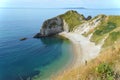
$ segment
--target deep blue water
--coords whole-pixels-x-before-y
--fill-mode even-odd
[[[36,75],[44,76],[42,79],[46,77],[45,75],[49,76],[53,73],[57,72],[57,70],[64,66],[68,63],[71,57],[72,53],[72,51],[70,51],[72,47],[71,43],[69,41],[54,37],[50,38],[37,39],[31,38],[38,32],[39,32],[41,26],[44,20],[48,19],[63,13],[70,9],[0,9],[0,80],[21,80],[21,78],[25,80],[29,77],[32,77]],[[118,9],[112,9],[114,10],[106,9],[102,10],[96,9],[97,10],[91,9],[76,9],[79,13],[83,14],[86,16],[90,15],[95,16],[99,14],[114,15],[120,15],[120,10]],[[26,37],[29,39],[25,41],[19,41],[20,37],[21,39],[22,37]]]

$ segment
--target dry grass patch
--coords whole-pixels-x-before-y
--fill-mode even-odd
[[[99,56],[95,59],[87,63],[87,65],[82,65],[81,67],[70,69],[62,74],[60,75],[59,75],[52,80],[120,80],[120,45],[116,45],[118,44],[120,43],[118,43],[113,46],[105,49],[104,49],[101,51]],[[103,67],[102,71],[103,70],[102,74],[97,71],[97,69],[100,67],[98,66],[103,66]],[[108,68],[110,69],[106,69],[106,67]],[[104,71],[104,75],[102,75],[103,73]],[[109,74],[110,72],[110,76]],[[104,65],[101,65],[102,64]]]

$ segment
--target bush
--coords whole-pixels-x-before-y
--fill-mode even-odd
[[[113,71],[110,65],[106,63],[103,63],[101,64],[97,67],[96,68],[96,72],[99,74],[100,78],[100,79],[105,80],[103,79],[108,80],[113,80],[114,79],[113,74],[114,76]]]

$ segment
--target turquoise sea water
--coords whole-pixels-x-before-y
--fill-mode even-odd
[[[43,80],[50,77],[53,73],[53,75],[59,71],[59,69],[64,69],[67,65],[72,60],[73,56],[72,46],[70,42],[67,40],[66,40],[59,38],[53,37],[38,39],[31,38],[38,32],[39,32],[41,26],[44,20],[48,19],[63,13],[70,9],[0,9],[0,80],[26,80],[28,77],[31,78],[35,77],[36,79],[39,78],[42,80]],[[114,15],[120,15],[120,10],[118,9],[111,9],[113,10],[107,9],[102,10],[96,9],[97,10],[91,9],[75,9],[80,13],[86,15],[84,16],[92,15],[90,16],[95,16],[99,14]],[[26,37],[29,39],[25,41],[19,41],[20,37],[21,39],[22,37]]]

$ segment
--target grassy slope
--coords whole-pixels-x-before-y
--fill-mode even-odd
[[[111,46],[116,43],[120,41],[120,31],[115,32],[117,31],[113,32],[111,32],[108,37],[105,41],[104,45],[103,46],[103,47],[107,47]]]
[[[87,64],[77,68],[73,69],[70,70],[72,71],[69,71],[65,72],[64,76],[60,77],[62,76],[58,76],[58,78],[54,80],[120,80],[120,68],[119,70],[120,64],[120,45],[116,45],[116,44],[111,47],[101,51],[100,55],[98,57],[91,61],[87,63]]]
[[[71,31],[78,25],[82,24],[84,20],[84,16],[80,14],[75,11],[69,11],[64,14],[60,15],[61,18],[65,20],[69,27],[69,31]]]
[[[120,16],[110,16],[107,18],[103,19],[103,21],[99,24],[100,25],[96,27],[98,28],[95,28],[93,35],[91,39],[91,41],[95,42],[97,44],[101,41],[107,36],[106,40],[105,38],[105,43],[104,43],[99,56],[93,60],[87,63],[87,64],[77,68],[73,69],[70,70],[72,71],[66,71],[62,76],[58,76],[55,80],[120,80],[120,44],[119,46],[120,42]]]
[[[92,41],[96,43],[97,44],[108,35],[111,36],[112,35],[109,35],[111,32],[115,32],[114,31],[119,29],[120,27],[120,22],[119,24],[120,18],[120,16],[109,16],[108,19],[104,19],[101,23],[102,24],[98,24],[100,25],[95,29],[95,32],[94,32],[92,37],[91,40]]]
[[[95,19],[98,19],[97,21],[99,20],[104,22],[104,20],[107,16],[106,15],[99,15],[94,17],[95,17],[88,22],[92,22],[93,25],[93,22]],[[83,33],[83,36],[87,37],[97,29],[91,29],[87,33]],[[99,18],[99,19],[98,18]],[[97,27],[98,28],[98,27]]]

